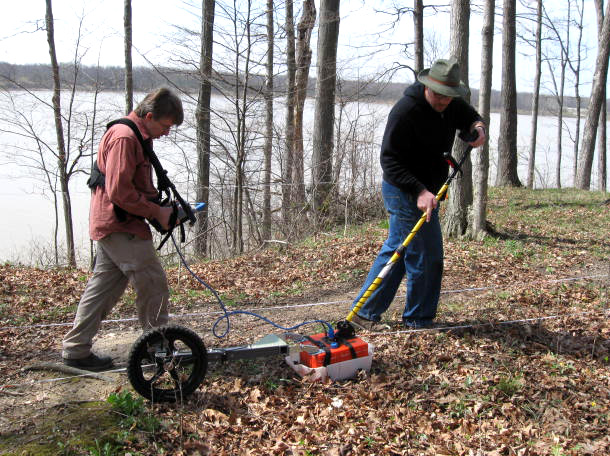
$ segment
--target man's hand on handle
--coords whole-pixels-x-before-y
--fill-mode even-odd
[[[431,218],[431,214],[433,210],[437,207],[438,203],[434,194],[433,194],[427,190],[422,190],[418,196],[417,201],[417,206],[421,211],[426,213],[426,221],[429,222]]]
[[[435,195],[427,190],[423,189],[419,194],[417,200],[417,208],[426,213],[426,222],[430,222],[432,211],[439,205]],[[476,139],[467,143],[474,148],[479,147],[484,144],[486,137],[486,129],[483,122],[477,121],[471,127],[470,132],[479,134]]]
[[[160,210],[161,214],[161,216],[159,222],[160,224],[164,230],[169,230],[170,226],[169,225],[169,220],[173,212],[173,207],[171,206],[161,206]]]
[[[486,139],[486,130],[485,126],[482,122],[478,121],[471,126],[471,131],[477,131],[478,135],[477,139],[467,144],[471,145],[474,149],[483,145]]]

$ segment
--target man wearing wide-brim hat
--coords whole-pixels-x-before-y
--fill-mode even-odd
[[[478,131],[478,138],[469,144],[475,147],[481,146],[486,138],[486,129],[481,117],[463,98],[469,94],[469,88],[460,80],[458,63],[454,60],[439,59],[429,68],[420,72],[415,83],[409,86],[389,114],[381,148],[380,160],[383,172],[382,192],[385,207],[389,214],[389,233],[354,303],[358,302],[421,217],[422,212],[427,213],[426,221],[406,248],[402,261],[398,261],[352,319],[351,323],[364,329],[381,329],[380,319],[391,303],[404,276],[407,275],[407,297],[402,319],[407,328],[431,327],[436,316],[443,270],[443,247],[436,195],[448,176],[448,165],[442,154],[451,150],[456,131]]]

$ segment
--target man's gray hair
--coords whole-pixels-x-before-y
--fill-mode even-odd
[[[171,118],[175,125],[180,125],[184,119],[184,114],[181,99],[167,88],[162,87],[148,94],[138,105],[134,111],[140,117],[145,117],[148,112],[152,113],[153,119],[158,120],[164,118]]]

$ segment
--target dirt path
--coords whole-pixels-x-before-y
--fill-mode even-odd
[[[112,381],[81,377],[50,370],[20,370],[42,361],[60,363],[59,352],[61,341],[65,328],[57,328],[52,331],[53,343],[57,350],[53,353],[46,350],[32,353],[30,359],[20,364],[18,373],[0,381],[0,412],[0,432],[22,429],[25,424],[45,415],[46,410],[69,402],[105,400],[109,394],[121,388],[130,388],[125,369],[129,352],[133,344],[141,334],[136,322],[122,323],[105,323],[94,341],[94,351],[113,356],[117,372],[104,372],[104,376],[109,377]],[[332,322],[344,317],[348,311],[355,292],[341,292],[334,294],[326,294],[317,299],[313,297],[296,300],[291,304],[269,308],[250,309],[280,325],[289,326],[313,319],[325,319]],[[215,311],[193,316],[173,318],[172,323],[186,326],[197,332],[203,339],[207,347],[240,345],[254,342],[267,334],[284,332],[250,316],[238,315],[231,317],[231,329],[226,338],[218,339],[212,334],[211,327],[220,314]],[[222,321],[218,326],[218,332],[223,333],[226,326]]]

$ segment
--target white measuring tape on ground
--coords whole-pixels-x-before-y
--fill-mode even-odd
[[[430,328],[400,330],[396,331],[374,332],[366,332],[366,336],[394,336],[402,334],[449,331],[452,330],[478,328],[482,327],[507,325],[539,322],[553,319],[575,317],[579,317],[587,315],[604,314],[610,314],[610,308],[606,308],[598,311],[589,311],[570,314],[554,315],[523,319],[492,322],[485,322],[466,325],[450,326]],[[35,380],[25,383],[19,384],[15,383],[0,385],[0,394],[4,390],[10,391],[10,389],[22,388],[39,384],[54,383],[65,380],[82,377],[90,377],[92,373],[49,379]],[[125,367],[105,371],[95,372],[95,374],[101,375],[109,373],[117,373],[126,371]]]
[[[348,300],[341,300],[339,301],[331,301],[291,305],[264,307],[257,307],[244,310],[247,311],[256,311],[260,312],[264,311],[293,309],[300,308],[324,306],[335,304],[342,304],[352,302]],[[442,290],[440,294],[453,294],[471,292],[490,291],[488,290],[527,286],[532,284],[532,282],[526,282],[522,283],[513,283],[509,285],[495,285],[484,287],[475,287],[450,290]],[[19,330],[58,327],[70,327],[74,323],[48,323],[46,324],[41,324],[0,327],[0,331],[9,330]],[[595,274],[597,275],[581,276],[558,279],[549,279],[541,281],[544,283],[560,283],[584,280],[604,278],[610,278],[610,274]],[[195,317],[219,315],[224,313],[221,311],[206,312],[181,314],[170,314],[169,317],[173,319],[181,319]],[[121,319],[108,319],[101,322],[102,324],[139,321],[136,317]],[[404,295],[398,295],[395,297],[404,297]],[[542,282],[538,281],[537,286]]]
[[[522,319],[491,322],[484,322],[465,325],[447,326],[440,326],[432,328],[410,329],[380,332],[366,332],[367,336],[382,336],[420,332],[427,331],[445,331],[461,329],[470,329],[483,327],[518,324],[529,323],[535,323],[547,320],[574,317],[579,317],[587,315],[606,314],[610,313],[610,308],[605,308],[597,311],[590,311],[568,314],[561,314],[538,317]]]

